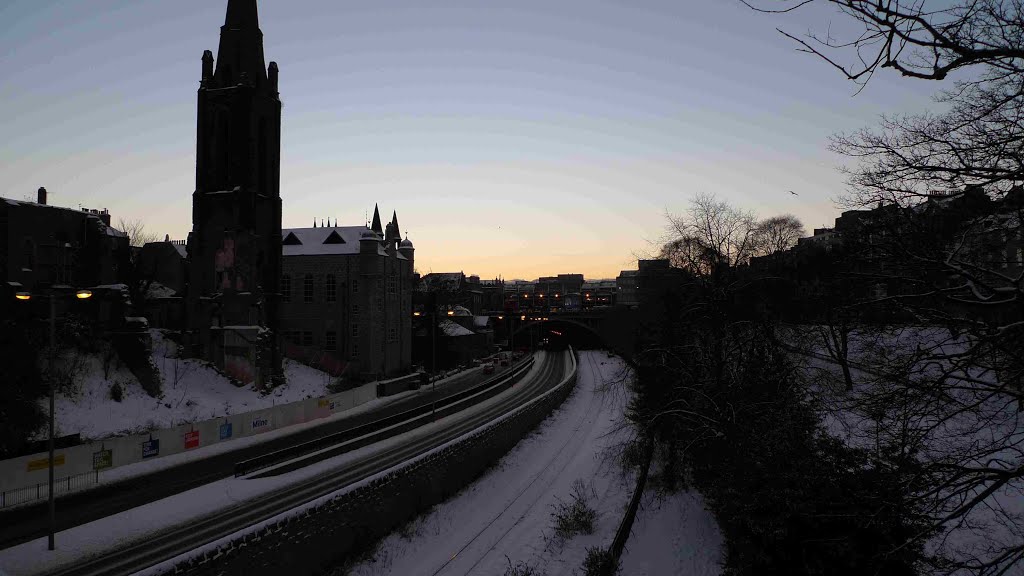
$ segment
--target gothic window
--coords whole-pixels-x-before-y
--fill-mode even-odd
[[[352,284],[352,292],[355,294],[359,293],[359,283],[358,279],[353,279]]]
[[[268,134],[266,117],[259,119],[258,138],[258,154],[257,161],[260,163],[258,168],[259,172],[260,183],[263,193],[269,195],[270,193],[270,160],[268,154],[269,147],[267,142]]]
[[[395,294],[397,290],[397,281],[396,274],[392,270],[388,277],[388,294]]]
[[[314,280],[312,274],[306,274],[304,278],[303,297],[304,303],[312,303],[314,300],[313,296],[314,292]]]
[[[360,308],[358,304],[354,304],[352,307],[352,317],[357,319],[359,316],[360,312]]]
[[[359,347],[357,342],[353,342],[351,348],[351,357],[354,359],[358,359],[360,354],[359,351]]]
[[[304,331],[302,334],[302,345],[310,348],[313,344],[313,335],[311,331]]]
[[[388,342],[392,342],[396,341],[397,337],[397,331],[394,327],[390,327],[388,331]]]
[[[353,338],[354,338],[358,337],[359,333],[359,325],[357,324],[352,324],[351,329],[351,334]]]
[[[336,280],[334,274],[328,274],[325,279],[325,298],[327,302],[336,302]]]
[[[336,350],[337,344],[336,336],[336,332],[332,331],[328,331],[325,335],[325,344],[324,348],[328,351],[332,351]]]
[[[291,279],[289,275],[283,275],[281,279],[281,284],[280,288],[281,294],[281,298],[282,302],[291,302]]]

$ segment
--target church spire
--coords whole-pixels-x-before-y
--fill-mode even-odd
[[[214,76],[216,83],[219,87],[231,87],[243,82],[258,87],[265,87],[268,83],[268,73],[263,50],[263,36],[259,26],[257,6],[256,0],[228,0],[225,22],[221,29],[220,43],[217,55],[217,64]]]
[[[375,206],[371,229],[379,234],[383,234],[383,229],[381,223],[378,206],[375,203]]]

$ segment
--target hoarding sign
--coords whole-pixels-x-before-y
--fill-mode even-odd
[[[184,447],[186,450],[196,448],[200,445],[200,433],[197,429],[192,431],[188,432],[184,435]]]
[[[155,457],[159,455],[159,439],[151,439],[147,441],[142,443],[142,454],[143,458]]]
[[[34,471],[48,469],[49,465],[49,458],[40,458],[42,459],[31,460],[27,462],[27,471],[31,472]],[[62,452],[61,454],[56,454],[54,458],[54,466],[60,466],[65,464],[65,456]]]
[[[219,439],[222,440],[228,439],[232,437],[233,430],[232,429],[232,423],[228,422],[223,424],[219,428]]]
[[[112,467],[112,450],[103,450],[93,453],[93,470],[99,470]]]

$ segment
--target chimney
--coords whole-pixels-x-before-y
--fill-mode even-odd
[[[47,205],[47,192],[45,187],[40,187],[37,192],[37,203],[41,205]]]

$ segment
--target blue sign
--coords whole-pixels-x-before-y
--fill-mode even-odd
[[[232,423],[228,422],[223,424],[219,428],[219,436],[220,440],[224,440],[232,437]]]
[[[142,444],[143,451],[142,456],[144,458],[154,457],[159,455],[159,439],[150,439]]]

